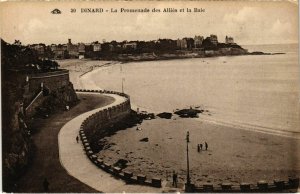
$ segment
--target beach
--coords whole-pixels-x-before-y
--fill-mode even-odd
[[[101,89],[100,87],[94,84],[92,80],[89,79],[95,71],[93,71],[100,68],[100,67],[104,68],[117,63],[119,62],[111,61],[98,61],[86,60],[70,59],[68,60],[57,60],[60,66],[60,68],[68,69],[70,73],[70,80],[73,84],[75,89],[83,89],[81,88],[90,89]],[[88,76],[86,75],[89,74]]]
[[[128,160],[127,169],[135,174],[144,174],[148,177],[158,177],[172,181],[172,173],[174,169],[179,174],[179,182],[184,183],[186,180],[186,141],[185,141],[187,130],[190,134],[189,153],[191,179],[193,183],[202,184],[208,182],[215,184],[219,184],[223,182],[230,182],[233,184],[237,184],[241,182],[248,182],[254,184],[260,180],[265,180],[271,182],[275,179],[286,179],[291,175],[299,175],[300,172],[299,159],[297,155],[300,149],[298,140],[260,133],[247,131],[204,122],[199,122],[192,119],[180,118],[168,120],[159,118],[151,121],[145,121],[139,126],[142,130],[138,131],[133,127],[129,129],[118,131],[115,135],[105,138],[107,145],[105,149],[99,152],[98,156],[110,164],[115,164],[119,159]],[[197,144],[203,144],[203,150],[205,140],[208,144],[208,150],[197,151]],[[148,142],[139,141],[144,138],[148,138]]]
[[[182,108],[188,105],[200,106],[210,111],[194,119],[181,118],[173,116],[170,120],[158,118],[145,121],[139,126],[142,130],[138,130],[134,127],[119,131],[112,136],[105,138],[107,147],[98,153],[99,157],[112,164],[116,163],[120,158],[128,161],[126,170],[132,171],[136,174],[144,174],[148,176],[171,180],[173,169],[179,174],[179,182],[186,182],[186,145],[185,138],[188,130],[190,134],[190,170],[192,182],[198,184],[209,182],[216,184],[223,182],[230,182],[234,184],[241,182],[249,182],[253,184],[262,179],[271,182],[275,179],[287,179],[287,177],[300,174],[300,163],[298,155],[300,149],[299,130],[298,126],[293,117],[297,117],[297,113],[285,117],[282,112],[278,119],[276,106],[271,110],[272,114],[268,115],[266,103],[273,105],[270,101],[275,99],[287,101],[286,96],[292,94],[293,99],[297,97],[299,91],[291,91],[293,87],[285,88],[286,82],[280,81],[282,85],[279,89],[285,92],[283,96],[267,97],[258,104],[264,107],[267,119],[271,119],[266,130],[261,130],[262,126],[250,125],[246,123],[244,127],[230,119],[242,120],[245,113],[230,111],[228,106],[221,111],[216,107],[211,106],[210,103],[220,101],[224,102],[221,97],[211,101],[200,97],[203,101],[198,99],[197,104],[193,101],[181,103],[180,99],[189,97],[188,93],[191,88],[197,88],[196,84],[188,87],[177,85],[177,92],[169,88],[162,90],[161,83],[169,83],[173,81],[170,77],[158,75],[155,69],[159,65],[166,70],[177,61],[175,59],[164,64],[159,63],[152,68],[145,62],[121,65],[121,63],[106,61],[70,60],[60,63],[61,67],[70,70],[70,78],[75,88],[90,89],[104,89],[121,91],[121,79],[125,76],[125,93],[129,94],[134,108],[138,107],[142,110],[158,113],[164,111],[172,111],[176,108]],[[219,72],[214,62],[222,63],[229,58],[220,58],[203,61],[204,71]],[[261,107],[253,107],[252,112],[246,112],[252,120],[264,122],[260,115],[255,114]],[[143,69],[156,79],[145,80],[145,74],[134,74],[133,70],[139,70]],[[209,145],[208,150],[197,152],[197,145],[206,141]],[[233,97],[224,96],[231,85],[224,85],[219,95],[227,100]],[[293,103],[288,103],[283,112],[295,111]],[[217,84],[222,84],[224,74],[218,74],[213,78],[217,78]],[[164,98],[165,93],[175,93],[179,98]],[[235,101],[228,101],[229,104],[238,102],[235,107],[244,102],[234,97]],[[275,85],[266,89],[274,93],[279,87]],[[206,90],[215,86],[208,83],[201,85]],[[180,73],[188,75],[193,72],[188,68]],[[291,122],[286,129],[283,124],[286,118]],[[262,89],[259,82],[256,88],[249,88],[255,91]],[[269,73],[268,77],[274,81],[278,78]],[[242,90],[241,85],[236,84],[234,89]],[[144,138],[148,138],[149,142],[139,141]],[[235,83],[239,79],[233,79],[229,83]],[[153,92],[145,94],[145,89]],[[176,102],[178,107],[170,106]],[[135,83],[135,87],[130,87],[131,83]],[[248,70],[250,65],[244,67]],[[194,89],[191,93],[199,91]],[[204,92],[204,96],[209,96],[208,94]],[[250,103],[251,99],[245,98]],[[223,119],[226,123],[219,122]],[[275,127],[280,126],[280,131]],[[290,70],[290,76],[294,74]]]

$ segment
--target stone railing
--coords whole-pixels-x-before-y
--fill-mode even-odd
[[[121,119],[130,114],[131,110],[130,99],[129,95],[122,93],[113,91],[101,90],[93,90],[77,89],[76,92],[91,92],[107,94],[114,94],[125,97],[127,99],[120,104],[111,107],[100,111],[92,115],[85,119],[81,125],[79,132],[79,135],[82,141],[83,146],[87,156],[94,164],[103,170],[125,181],[126,183],[146,185],[156,187],[161,187],[162,180],[159,178],[146,179],[148,178],[144,175],[134,175],[133,173],[114,166],[97,157],[91,148],[89,140],[89,136],[93,135],[96,132],[93,130],[105,130],[106,123],[116,122]]]
[[[44,72],[36,73],[28,74],[30,78],[34,79],[35,78],[53,77],[58,76],[69,74],[69,70],[63,69],[57,69],[59,70]]]
[[[223,183],[220,185],[214,185],[211,183],[207,183],[199,186],[191,185],[190,190],[190,191],[195,192],[220,192],[239,193],[254,192],[258,193],[263,192],[285,192],[296,191],[299,186],[299,178],[297,177],[289,177],[288,180],[275,180],[271,183],[269,183],[263,180],[257,182],[257,184],[243,183],[238,184],[240,185],[234,185],[230,183]]]

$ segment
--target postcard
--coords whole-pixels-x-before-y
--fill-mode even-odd
[[[300,145],[299,68],[298,29],[298,1],[30,1],[4,1],[0,3],[1,39],[2,188],[2,192],[65,193],[88,193],[104,192],[108,193],[219,192],[299,192],[300,161],[299,156]]]

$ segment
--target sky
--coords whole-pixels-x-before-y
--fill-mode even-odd
[[[278,1],[226,1],[156,1],[134,2],[130,1],[108,2],[103,1],[77,2],[72,1],[68,2],[0,2],[1,38],[8,42],[12,43],[15,39],[20,40],[23,44],[42,43],[50,44],[67,43],[69,37],[73,43],[99,41],[148,40],[155,40],[161,38],[169,38],[174,39],[188,37],[193,37],[196,35],[208,36],[211,34],[216,34],[220,42],[224,42],[225,36],[232,36],[237,43],[242,45],[267,44],[298,43],[298,2]],[[120,13],[120,8],[148,8],[151,13]],[[102,13],[80,13],[81,8],[102,8],[110,11]],[[151,12],[153,8],[159,9],[170,8],[178,9],[176,13],[155,13]],[[186,8],[195,9],[193,8],[205,9],[205,12],[186,12]],[[57,7],[63,14],[51,14],[51,11]],[[119,13],[111,13],[110,9],[117,9]],[[71,13],[71,9],[76,9],[76,13]],[[179,12],[179,9],[184,9],[184,12]]]

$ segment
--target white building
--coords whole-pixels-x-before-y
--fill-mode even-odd
[[[225,39],[225,43],[228,44],[234,44],[234,39],[231,37],[226,36]]]
[[[124,49],[129,48],[136,49],[137,47],[137,43],[135,42],[130,42],[132,43],[127,43],[123,44],[123,47]]]
[[[91,46],[93,46],[93,50],[94,52],[101,51],[101,44],[99,43],[95,43]]]
[[[187,40],[185,39],[178,39],[177,42],[177,47],[181,49],[186,49],[187,47]]]
[[[204,39],[204,37],[202,36],[195,36],[194,39],[194,47],[197,48],[201,47],[202,43]]]

